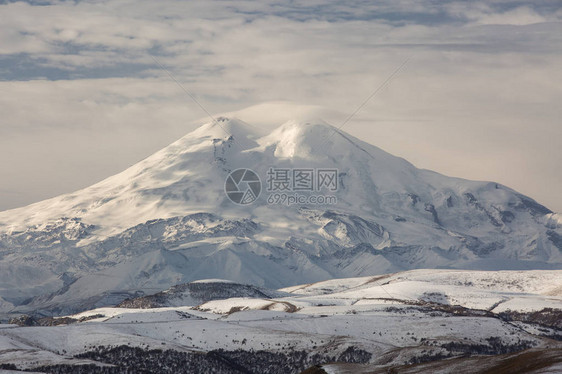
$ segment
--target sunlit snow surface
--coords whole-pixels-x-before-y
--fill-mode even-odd
[[[100,345],[105,346],[129,345],[143,348],[206,352],[215,349],[234,350],[238,349],[284,352],[289,348],[331,355],[339,354],[351,346],[372,353],[370,363],[374,365],[402,364],[417,356],[431,352],[444,352],[441,345],[453,342],[486,346],[492,338],[507,346],[524,343],[533,348],[561,347],[561,343],[539,336],[556,331],[536,324],[501,320],[496,313],[507,310],[523,312],[538,311],[548,308],[562,309],[562,271],[512,271],[490,272],[416,270],[382,276],[331,280],[273,291],[285,296],[277,298],[236,298],[210,301],[202,304],[148,309],[100,308],[70,316],[75,319],[90,317],[88,321],[53,327],[17,327],[13,325],[0,325],[0,363],[17,363],[19,367],[32,368],[44,364],[85,362],[72,357]],[[238,285],[220,280],[207,280],[202,284],[213,285],[219,290]],[[469,314],[462,315],[447,307],[466,307]],[[174,292],[164,292],[172,297]]]

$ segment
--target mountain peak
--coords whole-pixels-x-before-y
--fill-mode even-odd
[[[290,120],[276,129],[269,135],[260,140],[260,144],[265,147],[275,146],[274,155],[279,158],[314,158],[322,153],[322,147],[337,130],[337,129],[323,120],[307,121]]]
[[[185,136],[190,138],[197,137],[216,139],[227,139],[231,137],[234,138],[234,142],[245,149],[254,147],[258,144],[254,140],[264,135],[264,130],[256,126],[247,123],[235,117],[228,117],[220,116],[202,126]]]

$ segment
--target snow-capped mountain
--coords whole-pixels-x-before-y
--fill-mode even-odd
[[[468,181],[417,168],[405,160],[391,155],[319,120],[306,122],[289,121],[270,133],[239,120],[220,117],[216,122],[206,124],[167,147],[122,172],[88,188],[24,207],[0,213],[0,312],[41,311],[60,314],[116,304],[127,298],[164,290],[174,285],[207,278],[218,278],[270,288],[276,288],[340,277],[364,276],[417,268],[510,269],[562,269],[562,217],[528,197],[497,183]],[[298,190],[301,196],[333,197],[329,204],[314,204],[309,200],[295,204],[279,204],[272,185],[283,186],[283,171],[291,172],[312,170],[312,177],[319,183],[319,171],[336,171],[332,184],[310,191]],[[252,204],[234,204],[224,190],[229,173],[239,169],[251,169],[261,180],[261,193]],[[294,196],[297,185],[290,185],[287,194]],[[240,175],[240,189],[248,187]],[[274,180],[272,170],[281,172]]]

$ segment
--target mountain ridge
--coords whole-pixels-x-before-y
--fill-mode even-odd
[[[270,133],[236,119],[218,117],[216,122],[206,124],[122,172],[85,189],[0,214],[0,312],[31,310],[59,314],[119,303],[126,298],[161,291],[173,285],[206,278],[223,278],[267,288],[276,288],[332,278],[371,275],[418,268],[514,269],[529,268],[560,269],[562,264],[562,221],[559,216],[530,198],[498,183],[464,180],[417,168],[409,162],[342,132],[323,121],[289,121]],[[333,204],[276,204],[267,200],[275,191],[268,191],[268,176],[272,169],[288,170],[303,169],[313,170],[337,170],[337,188],[291,193],[333,196],[337,202]],[[261,177],[261,196],[250,205],[234,204],[224,192],[225,181],[230,171],[247,167]]]

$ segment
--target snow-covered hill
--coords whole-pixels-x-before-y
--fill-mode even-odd
[[[320,120],[307,122],[289,121],[270,133],[236,119],[220,118],[214,123],[206,124],[167,147],[124,171],[88,188],[21,208],[0,213],[0,313],[39,312],[47,314],[65,314],[121,302],[125,299],[164,290],[174,285],[207,278],[218,278],[270,288],[277,288],[341,277],[369,276],[414,268],[499,269],[562,269],[562,221],[559,216],[533,200],[497,183],[468,181],[418,169],[408,162],[336,129]],[[272,204],[268,197],[268,172],[272,167],[279,170],[308,169],[337,169],[337,189],[299,193],[335,196],[338,204]],[[235,205],[224,192],[225,182],[230,172],[240,168],[250,168],[261,178],[262,193],[253,204]]]
[[[151,295],[135,298],[128,299],[119,304],[118,307],[127,308],[140,308],[144,309],[149,308],[177,306],[196,306],[214,300],[221,300],[239,297],[254,298],[270,298],[288,295],[288,293],[260,288],[250,285],[240,284],[225,280],[211,279],[207,280],[196,281],[186,284],[176,285],[167,290]]]
[[[444,359],[469,360],[473,366],[465,366],[461,373],[498,372],[505,364],[505,372],[519,358],[529,364],[542,363],[541,369],[551,368],[554,373],[562,364],[562,314],[562,271],[519,271],[481,272],[450,270],[416,270],[371,277],[337,279],[267,292],[278,294],[268,298],[262,291],[235,283],[213,280],[185,285],[143,299],[176,305],[171,307],[146,308],[146,303],[131,303],[127,307],[100,308],[65,317],[35,321],[21,321],[33,326],[0,325],[0,365],[14,365],[18,368],[60,373],[73,372],[74,365],[105,365],[109,373],[143,372],[162,373],[296,373],[310,366],[323,365],[323,372],[384,372],[410,364],[423,363],[416,372],[446,372],[447,362],[463,367],[461,363]],[[238,296],[221,300],[215,299],[196,306],[192,306],[197,286],[205,287],[211,298],[219,293]],[[96,374],[95,367],[81,372]],[[58,370],[54,372],[53,365],[62,365]]]

